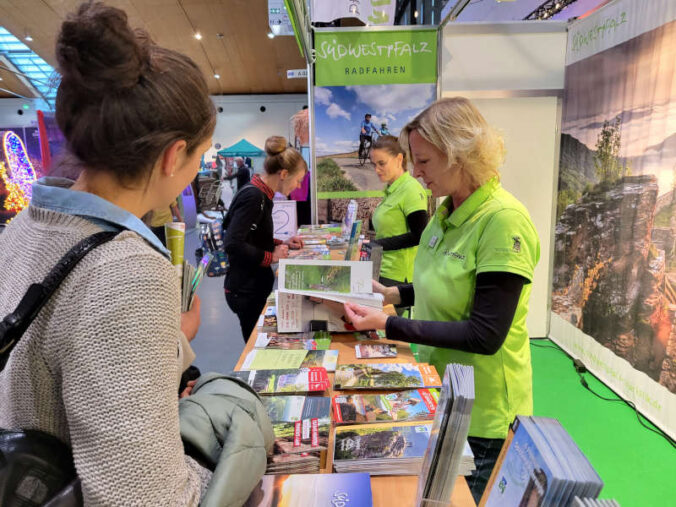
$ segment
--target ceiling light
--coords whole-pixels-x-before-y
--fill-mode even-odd
[[[32,42],[33,40],[32,36],[28,33],[26,33],[25,36],[25,40],[29,42]]]
[[[415,10],[414,14],[414,18],[418,18],[419,14],[417,10]]]
[[[270,31],[267,33],[267,37],[271,39],[272,39],[276,36],[275,35],[272,31]]]
[[[219,75],[216,71],[214,74],[214,78],[216,79],[220,79],[220,73]]]
[[[198,40],[201,40],[202,38],[202,34],[198,31],[194,33],[194,38]]]

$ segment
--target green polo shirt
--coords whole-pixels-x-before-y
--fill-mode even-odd
[[[423,232],[415,261],[414,281],[415,291],[415,318],[420,320],[457,321],[469,319],[472,308],[477,274],[485,272],[508,272],[520,275],[531,282],[540,254],[539,238],[526,208],[494,178],[475,191],[455,210],[448,215],[453,201],[448,197]],[[532,415],[532,375],[528,333],[526,322],[531,284],[524,285],[510,330],[502,347],[493,355],[474,354],[451,349],[419,346],[419,361],[432,363],[442,375],[447,363],[459,363],[473,366],[475,379],[475,400],[472,411],[469,435],[486,438],[505,438],[510,424],[516,414]]]
[[[386,187],[384,198],[374,211],[372,221],[376,234],[375,239],[397,236],[410,232],[406,219],[408,215],[416,211],[427,210],[427,197],[421,184],[406,171],[398,179]],[[410,282],[413,278],[413,269],[417,248],[413,247],[403,249],[384,251],[383,255],[380,276],[402,282],[406,281]]]

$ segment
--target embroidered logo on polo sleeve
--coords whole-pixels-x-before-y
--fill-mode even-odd
[[[519,253],[521,250],[521,240],[519,236],[512,236],[513,244],[512,249],[515,253]]]

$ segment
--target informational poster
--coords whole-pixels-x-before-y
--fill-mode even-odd
[[[604,7],[570,27],[563,107],[553,282],[551,336],[621,396],[636,403],[637,408],[672,436],[676,437],[676,92],[673,81],[676,74],[676,4],[667,0],[640,2],[620,0]]]
[[[272,216],[273,220],[274,234],[275,239],[278,239],[283,241],[288,239],[295,235],[298,228],[297,217],[297,203],[293,200],[275,200],[273,204]]]
[[[380,180],[370,159],[370,153],[360,136],[366,115],[370,115],[369,142],[375,142],[380,135],[398,136],[402,128],[420,112],[437,99],[437,33],[435,29],[405,30],[357,30],[329,31],[319,30],[315,32],[315,86],[314,90],[315,146],[317,165],[318,219],[320,223],[339,222],[343,219],[350,199],[356,199],[358,206],[358,217],[368,226],[368,220],[381,200],[385,184]]]

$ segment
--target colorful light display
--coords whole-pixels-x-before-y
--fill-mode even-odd
[[[3,136],[3,146],[4,154],[10,179],[20,187],[26,197],[30,199],[32,192],[32,184],[36,179],[36,174],[33,166],[27,154],[26,149],[20,137],[11,131],[6,131]]]
[[[3,181],[8,194],[5,199],[3,206],[5,210],[18,213],[29,204],[29,200],[18,185],[14,182],[8,174],[7,167],[4,162],[0,162],[0,177]]]
[[[33,166],[26,152],[22,139],[12,131],[8,131],[3,134],[2,141],[5,163],[0,162],[0,176],[8,193],[4,203],[4,208],[9,211],[18,212],[27,206],[30,200],[32,193],[32,184],[36,179],[36,174]]]

